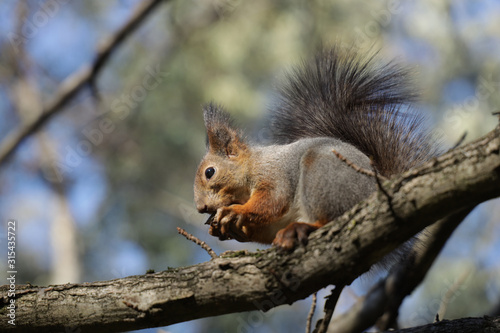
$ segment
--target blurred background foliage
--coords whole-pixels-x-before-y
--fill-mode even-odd
[[[178,225],[211,245],[218,253],[230,249],[257,249],[265,246],[220,241],[209,236],[203,217],[194,210],[192,188],[195,169],[205,150],[201,106],[212,100],[224,105],[248,131],[263,139],[266,133],[258,130],[267,109],[273,102],[273,90],[284,72],[323,45],[338,43],[363,50],[380,49],[381,58],[394,59],[413,68],[415,89],[422,95],[418,108],[428,115],[444,148],[453,146],[465,131],[468,142],[492,129],[498,121],[490,113],[500,110],[500,3],[494,0],[484,1],[394,1],[326,0],[308,1],[174,0],[163,3],[136,32],[131,35],[109,61],[97,81],[100,99],[95,99],[86,89],[39,132],[24,142],[0,172],[0,207],[2,226],[0,244],[5,244],[7,218],[18,220],[18,283],[46,284],[104,280],[201,262],[210,259],[202,250],[176,233]],[[0,1],[0,139],[38,114],[63,79],[93,59],[99,42],[123,25],[139,1],[96,1],[36,0],[30,1]],[[400,322],[403,327],[432,322],[437,311],[446,318],[488,314],[498,304],[500,294],[500,205],[497,199],[479,206],[455,233],[425,281],[403,305]],[[162,330],[171,332],[303,332],[310,300],[264,312],[235,314],[175,325]],[[342,312],[371,285],[374,276],[359,279],[344,294],[338,310]],[[0,270],[5,272],[5,260],[0,261]]]

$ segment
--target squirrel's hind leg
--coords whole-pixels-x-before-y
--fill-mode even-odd
[[[308,241],[309,234],[324,225],[327,221],[323,222],[317,222],[313,224],[300,222],[295,222],[290,224],[286,227],[278,231],[273,241],[273,245],[280,248],[284,250],[290,251],[294,249],[298,244],[306,245]]]
[[[337,143],[333,145],[329,143],[310,148],[303,156],[300,163],[299,199],[304,222],[295,222],[278,231],[273,242],[274,245],[286,250],[291,250],[299,244],[306,244],[310,233],[316,230],[343,213],[355,204],[365,198],[375,190],[375,181],[370,177],[360,173],[339,159],[332,151],[334,149],[357,165],[364,168],[370,168],[369,158],[354,147],[345,143]]]

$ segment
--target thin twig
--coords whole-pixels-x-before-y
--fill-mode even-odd
[[[457,292],[458,289],[463,286],[463,285],[469,276],[470,276],[471,272],[469,269],[468,271],[464,271],[459,277],[450,287],[445,294],[442,299],[436,316],[439,316],[439,318],[444,318],[449,304],[452,300],[453,297],[456,296]]]
[[[350,167],[357,172],[366,175],[370,177],[376,177],[376,174],[372,171],[368,170],[357,165],[353,162],[348,159],[334,149],[332,149],[332,151],[335,155],[338,158],[348,166]],[[382,178],[385,180],[386,178],[380,175],[378,176]]]
[[[373,171],[368,170],[361,167],[357,165],[345,157],[334,149],[332,151],[335,155],[338,158],[342,161],[348,166],[355,170],[357,172],[366,175],[370,177],[374,177],[376,181],[378,187],[381,191],[388,199],[389,208],[395,217],[397,218],[392,206],[392,197],[385,189],[381,184],[381,180],[387,180],[387,178],[379,174],[376,169],[371,158],[370,159],[370,163],[372,167]]]
[[[325,314],[324,318],[319,320],[316,325],[315,333],[326,333],[332,317],[334,311],[339,298],[342,291],[345,285],[341,285],[339,286],[335,286],[335,288],[327,298],[327,300],[325,303],[324,310]]]
[[[311,325],[313,316],[315,311],[317,300],[317,292],[315,292],[312,297],[312,301],[310,310],[307,318],[306,327],[306,333],[310,333],[311,331]]]
[[[375,167],[374,163],[372,158],[370,158],[370,163],[372,167],[378,189],[380,190],[387,199],[387,204],[388,202],[389,209],[396,220],[400,220],[394,209],[392,201],[393,199],[391,194],[389,194],[382,184],[381,179],[386,180],[386,178],[380,175]]]
[[[374,173],[377,186],[382,193],[386,196],[390,211],[397,220],[398,218],[398,217],[395,212],[392,203],[392,197],[383,186],[380,178],[384,177],[380,175],[379,175],[376,169],[373,164],[373,160],[369,160],[372,165],[373,169],[373,173]]]
[[[3,140],[4,141],[0,149],[0,165],[4,163],[21,143],[26,138],[34,133],[46,123],[50,118],[56,114],[79,92],[88,84],[92,85],[101,69],[108,60],[112,54],[124,40],[128,36],[136,29],[162,0],[148,0],[139,4],[130,18],[122,27],[103,43],[97,52],[96,58],[92,64],[84,66],[65,79],[60,85],[54,97],[43,109],[42,113],[33,121],[23,126]]]
[[[379,317],[384,311],[384,307],[389,296],[386,292],[386,288],[387,284],[386,281],[379,281],[367,294],[362,297],[359,297],[357,301],[346,313],[341,316],[339,316],[330,324],[335,328],[335,332],[343,333],[352,332],[362,332],[373,325]]]
[[[449,150],[451,150],[455,149],[461,145],[464,141],[468,133],[466,132],[468,131],[465,131],[454,146]]]
[[[178,233],[184,236],[184,237],[198,245],[206,251],[211,257],[213,259],[218,257],[216,253],[212,250],[208,244],[203,241],[202,241],[193,235],[188,233],[188,232],[183,229],[179,227],[177,227],[177,229]]]

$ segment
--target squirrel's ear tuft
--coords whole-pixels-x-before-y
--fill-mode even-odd
[[[208,138],[207,143],[207,147],[209,151],[217,155],[233,157],[240,155],[242,151],[247,149],[247,146],[241,132],[234,124],[229,114],[219,105],[212,103],[210,103],[204,106],[204,120]]]

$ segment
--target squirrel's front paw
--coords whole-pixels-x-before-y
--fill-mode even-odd
[[[232,206],[219,208],[213,219],[215,221],[210,225],[209,233],[214,236],[219,238],[221,240],[233,239],[237,240],[241,242],[248,242],[249,240],[248,229],[246,225],[247,223],[247,219],[245,215],[237,213]]]

